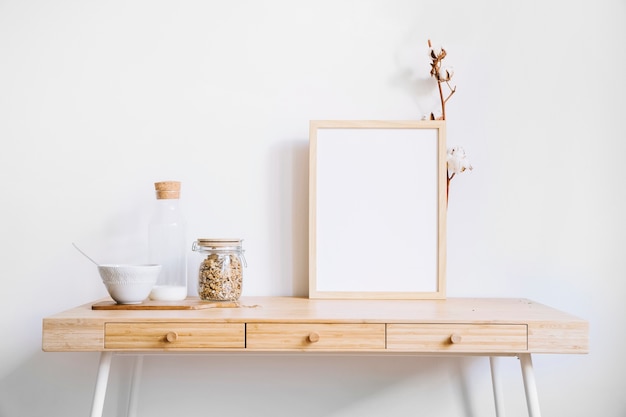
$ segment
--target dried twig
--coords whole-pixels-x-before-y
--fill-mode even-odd
[[[437,81],[441,105],[442,114],[439,120],[446,120],[446,115],[445,106],[447,102],[456,91],[456,86],[452,87],[450,84],[450,80],[453,75],[453,69],[442,67],[442,62],[447,54],[444,48],[437,49],[433,48],[430,40],[428,40],[428,45],[430,49],[431,67],[430,75]],[[449,90],[447,97],[444,97],[444,92],[441,84],[445,84]],[[435,120],[435,116],[431,112],[431,120]]]

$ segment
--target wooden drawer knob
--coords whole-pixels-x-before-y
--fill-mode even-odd
[[[311,332],[308,336],[308,338],[307,338],[309,342],[314,343],[318,342],[320,338],[320,335],[316,332]]]
[[[455,344],[460,343],[462,340],[462,338],[460,334],[454,333],[450,336],[450,343]]]
[[[165,337],[166,341],[170,343],[171,343],[175,342],[178,338],[178,334],[176,332],[172,331],[173,332],[168,332]]]

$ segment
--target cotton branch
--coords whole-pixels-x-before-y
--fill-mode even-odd
[[[452,87],[449,82],[453,75],[452,69],[442,67],[442,62],[447,54],[444,48],[433,48],[430,40],[428,40],[428,45],[430,50],[431,66],[431,70],[430,72],[431,76],[435,78],[438,84],[438,87],[441,104],[442,115],[440,119],[445,121],[446,117],[445,106],[447,102],[456,91],[456,86]],[[444,92],[442,86],[445,83],[449,90],[447,97],[444,97]],[[435,119],[434,114],[431,112],[431,119]]]

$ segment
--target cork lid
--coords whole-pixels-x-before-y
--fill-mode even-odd
[[[242,242],[242,239],[228,238],[220,238],[206,239],[199,238],[197,241],[197,245],[201,247],[210,247],[217,248],[226,247],[241,246]]]
[[[154,184],[155,185],[156,195],[157,199],[178,199],[180,196],[181,183],[178,181],[161,181]]]

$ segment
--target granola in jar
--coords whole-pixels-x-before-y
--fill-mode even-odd
[[[198,294],[202,300],[219,301],[234,301],[238,300],[242,292],[243,278],[243,268],[245,261],[240,239],[198,239],[193,246],[193,250],[204,255],[204,258],[200,264],[198,276]]]

